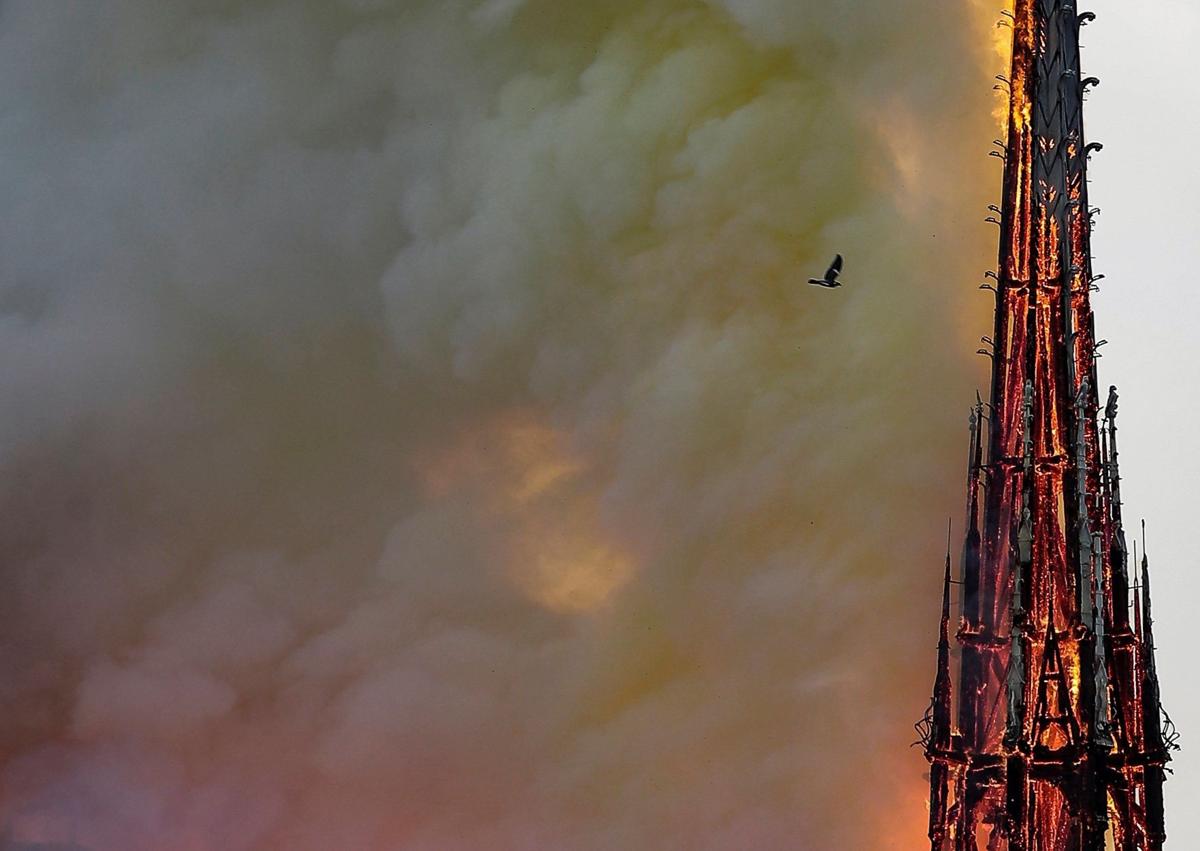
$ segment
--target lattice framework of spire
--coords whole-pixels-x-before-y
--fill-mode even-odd
[[[947,557],[937,671],[931,708],[919,728],[931,770],[929,837],[933,851],[1085,851],[1162,849],[1165,838],[1162,787],[1175,736],[1160,706],[1146,552],[1133,583],[1121,502],[1115,387],[1101,410],[1096,376],[1097,346],[1089,295],[1096,288],[1091,259],[1092,211],[1088,203],[1087,162],[1099,145],[1085,141],[1083,95],[1098,80],[1081,77],[1080,32],[1095,17],[1062,0],[1018,0],[1005,20],[1014,30],[1011,73],[999,79],[1010,96],[1007,141],[996,140],[1004,168],[999,267],[995,277],[995,326],[984,351],[992,360],[991,403],[977,402],[970,415],[966,533],[960,574],[961,600],[956,638],[961,656],[956,683],[951,666],[951,568]]]

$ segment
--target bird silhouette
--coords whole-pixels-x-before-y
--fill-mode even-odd
[[[843,286],[839,278],[843,268],[843,255],[837,254],[822,279],[810,278],[807,282],[812,285],[828,288],[835,288]]]

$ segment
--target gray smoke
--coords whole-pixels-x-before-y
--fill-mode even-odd
[[[77,843],[94,851],[914,848],[923,832],[922,760],[906,748],[929,689],[944,516],[958,509],[966,405],[978,373],[967,357],[990,305],[973,288],[992,251],[978,216],[999,178],[983,155],[992,134],[990,14],[967,4],[767,1],[309,0],[10,0],[0,11],[0,580],[0,820],[12,842]],[[839,250],[848,254],[846,289],[828,293],[801,285]]]

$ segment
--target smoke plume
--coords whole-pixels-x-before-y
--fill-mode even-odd
[[[923,830],[923,762],[908,746],[932,676],[944,520],[959,507],[966,410],[979,373],[969,357],[990,305],[974,288],[992,251],[981,213],[999,179],[989,160],[992,10],[928,0],[435,0],[8,0],[0,13],[0,415],[0,825],[11,847],[49,841],[106,851],[918,848]],[[802,285],[839,250],[848,256],[846,289],[831,293]]]

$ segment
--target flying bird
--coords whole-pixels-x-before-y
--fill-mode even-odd
[[[843,268],[843,255],[837,254],[822,279],[810,278],[808,282],[810,284],[827,288],[836,288],[842,286],[839,277]]]

